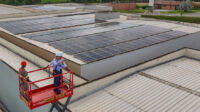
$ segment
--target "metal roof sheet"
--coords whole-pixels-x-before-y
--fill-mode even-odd
[[[73,111],[84,112],[92,112],[96,111],[107,112],[113,111],[118,112],[132,111],[133,112],[137,111],[146,112],[199,112],[200,108],[200,100],[199,96],[190,93],[184,90],[177,87],[174,87],[169,84],[160,82],[154,79],[140,75],[139,73],[122,80],[100,91],[79,100],[69,105],[69,109]],[[200,62],[198,61],[186,58],[182,58],[156,67],[144,71],[144,73],[148,74],[154,77],[157,77],[163,80],[169,81],[171,83],[175,84],[179,84],[184,87],[191,89],[197,90],[199,87],[198,80],[199,82],[199,72],[198,67],[200,66]]]

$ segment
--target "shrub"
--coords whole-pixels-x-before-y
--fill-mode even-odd
[[[142,9],[135,9],[133,10],[113,10],[114,12],[127,13],[144,13],[144,10]]]
[[[166,20],[178,21],[183,22],[196,23],[200,24],[200,17],[195,17],[181,16],[171,16],[157,15],[142,15],[142,17],[149,18],[153,18],[157,19]]]
[[[149,6],[138,6],[137,4],[136,8],[139,9],[140,8],[144,9],[148,9]]]

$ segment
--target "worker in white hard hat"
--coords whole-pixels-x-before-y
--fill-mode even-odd
[[[63,60],[63,53],[62,52],[58,52],[57,51],[56,56],[51,63],[50,62],[48,66],[53,65],[53,75],[57,75],[62,74],[62,69],[67,68],[67,67]],[[54,87],[56,87],[60,86],[60,76],[56,76],[58,77],[54,77]],[[54,91],[57,93],[55,94],[60,94],[60,92],[59,88],[55,88]]]

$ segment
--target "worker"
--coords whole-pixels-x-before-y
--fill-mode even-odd
[[[62,52],[58,52],[57,51],[56,56],[53,60],[52,63],[51,61],[47,67],[51,65],[53,65],[53,73],[54,77],[56,75],[62,74],[62,69],[66,68],[67,69],[69,70],[63,60],[63,53]],[[55,94],[60,94],[60,90],[59,90],[58,86],[60,86],[60,81],[61,77],[59,76],[55,77],[54,78],[54,87],[57,87],[53,90],[57,93]]]
[[[23,91],[22,90],[20,91],[21,93],[27,101],[29,100],[27,96],[28,86],[28,85],[23,79],[23,77],[26,81],[30,82],[28,74],[26,70],[25,69],[26,65],[27,65],[26,61],[22,61],[21,64],[21,68],[19,69],[19,73],[20,79],[19,80],[21,87],[22,85]]]

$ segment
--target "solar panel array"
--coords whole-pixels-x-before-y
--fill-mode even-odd
[[[23,35],[24,37],[33,39],[34,40],[47,43],[55,41],[67,39],[74,38],[82,36],[87,35],[98,33],[106,32],[116,30],[124,29],[132,27],[139,26],[138,24],[120,23],[122,24],[114,23],[103,23],[105,24],[97,25],[93,25],[95,24],[89,25],[81,26],[69,28],[67,28],[56,30],[42,32],[38,32],[31,34],[27,34]]]
[[[183,32],[175,31],[171,31],[171,30],[153,26],[149,25],[134,24],[130,22],[124,22],[120,23],[114,22],[94,24],[89,24],[95,22],[91,15],[77,15],[73,16],[68,16],[58,17],[44,18],[23,20],[3,22],[0,22],[0,26],[9,31],[16,34],[22,34],[23,37],[42,42],[47,43],[52,46],[85,62],[85,63],[89,63],[107,58],[124,53],[128,52],[162,42],[172,39],[178,38],[187,34]],[[34,33],[27,33],[32,32]]]
[[[22,34],[26,33],[35,32],[46,30],[55,29],[60,28],[73,26],[80,25],[90,24],[95,23],[95,21],[93,17],[92,18],[90,13],[89,15],[80,15],[68,16],[56,17],[52,17],[38,18],[32,19],[18,20],[12,21],[0,22],[0,27],[1,27],[15,34]]]
[[[50,43],[50,45],[67,53],[73,55],[77,58],[87,63],[88,63],[103,59],[117,55],[135,50],[141,48],[148,46],[165,41],[172,39],[178,38],[178,37],[186,35],[186,33],[177,31],[172,31],[165,29],[155,27],[151,26],[139,26],[133,28],[123,29],[115,31],[111,31],[103,33],[94,34],[92,35],[82,36],[78,38],[72,38],[65,40],[53,42]]]

